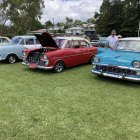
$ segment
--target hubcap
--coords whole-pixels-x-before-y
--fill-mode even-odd
[[[91,64],[94,60],[94,57],[91,58]]]
[[[14,56],[10,56],[9,59],[9,63],[15,63],[16,59]]]
[[[58,63],[55,67],[55,69],[57,72],[61,72],[63,69],[63,64],[62,63]]]

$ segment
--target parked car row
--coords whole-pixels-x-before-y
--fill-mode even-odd
[[[93,74],[121,79],[125,79],[135,81],[140,81],[140,38],[124,38],[119,40],[116,44],[115,50],[111,50],[108,48],[100,48],[92,46],[89,41],[83,38],[79,37],[57,37],[53,38],[49,33],[45,32],[43,33],[39,33],[34,36],[17,36],[12,39],[11,44],[5,45],[0,46],[0,60],[6,60],[10,63],[15,63],[19,59],[23,60],[22,64],[26,66],[31,69],[40,69],[49,70],[53,69],[56,73],[62,72],[65,68],[89,62],[93,64],[92,72]]]
[[[42,46],[42,48],[38,49],[27,49],[23,51],[23,64],[27,66],[32,69],[36,69],[35,68],[48,70],[52,69],[56,72],[61,72],[65,68],[81,64],[89,62],[93,62],[92,61],[96,53],[96,47],[91,46],[91,44],[86,39],[78,37],[57,37],[54,39],[47,33],[44,33],[40,34],[35,34],[36,38],[38,39]]]

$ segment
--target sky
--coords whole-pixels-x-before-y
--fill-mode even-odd
[[[49,20],[52,22],[53,22],[53,18],[55,23],[60,22],[65,22],[66,17],[69,17],[74,19],[78,19],[82,21],[86,21],[89,18],[93,17],[94,13],[94,12],[98,12],[103,0],[44,0],[45,6],[44,10],[43,8],[43,13],[42,17],[41,22],[44,23]]]

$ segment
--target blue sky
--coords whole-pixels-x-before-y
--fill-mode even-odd
[[[98,12],[103,0],[44,0],[45,4],[45,7],[43,11],[43,15],[41,21],[41,22],[45,23],[43,22],[50,20],[52,21],[53,19],[51,18],[54,18],[55,23],[60,22],[65,22],[65,19],[67,16],[72,18],[74,19],[78,19],[84,21],[91,17],[93,17],[94,13],[94,12]]]

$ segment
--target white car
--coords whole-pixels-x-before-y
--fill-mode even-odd
[[[22,59],[23,57],[22,52],[23,50],[28,49],[36,49],[41,48],[41,44],[39,42],[36,38],[35,36],[16,36],[12,38],[11,43],[4,45],[0,46],[0,61],[4,61],[5,59],[8,63],[12,63],[11,64],[16,62],[19,59],[23,60]]]
[[[0,36],[0,46],[3,45],[7,44],[11,42],[11,40],[7,37]]]
[[[12,44],[21,45],[25,48],[28,49],[32,49],[33,47],[33,49],[37,48],[41,48],[41,44],[39,42],[36,38],[35,36],[16,36],[12,38]]]

